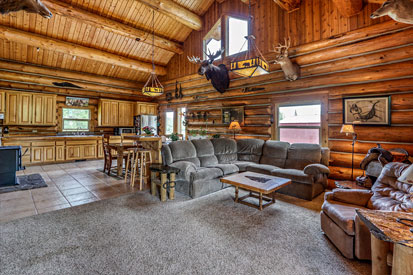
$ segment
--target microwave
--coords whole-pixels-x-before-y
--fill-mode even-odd
[[[115,135],[129,134],[133,134],[136,133],[135,128],[131,127],[129,128],[115,128]]]

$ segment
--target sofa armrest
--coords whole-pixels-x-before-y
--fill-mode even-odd
[[[304,168],[303,172],[308,175],[312,175],[314,176],[320,174],[327,174],[327,176],[330,172],[329,168],[326,166],[322,164],[309,164]]]
[[[185,180],[189,182],[191,173],[196,171],[197,168],[195,164],[191,162],[185,161],[180,161],[172,163],[168,166],[180,169],[180,171],[177,176],[177,180]]]
[[[366,207],[370,199],[373,195],[373,193],[371,190],[349,189],[341,189],[337,188],[332,191],[328,198],[331,200],[333,200],[345,203]]]

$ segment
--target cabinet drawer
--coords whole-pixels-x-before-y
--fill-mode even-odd
[[[45,146],[55,146],[55,142],[53,141],[34,141],[36,142],[32,142],[32,146],[38,147]]]
[[[66,142],[66,145],[95,145],[97,144],[97,140],[71,140]]]

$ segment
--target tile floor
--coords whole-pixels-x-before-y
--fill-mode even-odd
[[[132,188],[121,179],[109,176],[101,172],[103,167],[103,161],[99,160],[90,161],[27,167],[25,171],[19,171],[19,175],[36,173],[40,173],[49,187],[0,194],[0,222],[3,222],[56,210],[70,207],[114,197],[128,193],[136,192],[138,188]]]

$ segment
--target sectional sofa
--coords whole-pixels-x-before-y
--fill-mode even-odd
[[[293,144],[277,141],[265,141],[258,139],[245,139],[237,140],[221,138],[217,139],[194,140],[190,141],[177,141],[163,146],[162,151],[163,164],[178,168],[180,172],[176,179],[176,190],[189,196],[195,198],[209,194],[225,187],[220,181],[222,177],[239,172],[250,171],[291,179],[293,183],[283,188],[277,192],[308,200],[312,200],[316,196],[323,192],[327,185],[329,149],[315,144],[305,144],[299,143]]]

